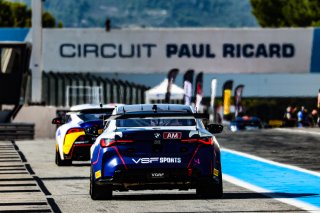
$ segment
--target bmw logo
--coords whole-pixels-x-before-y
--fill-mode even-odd
[[[160,136],[160,133],[154,133],[154,137],[157,139],[160,138],[161,134]]]

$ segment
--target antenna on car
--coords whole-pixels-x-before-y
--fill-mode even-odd
[[[152,108],[153,111],[156,112],[157,112],[157,105],[155,103]]]
[[[105,116],[106,115],[102,114],[103,126],[105,126]],[[103,108],[103,104],[101,102],[99,105],[101,109]]]

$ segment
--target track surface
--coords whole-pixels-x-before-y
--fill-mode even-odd
[[[47,200],[51,198],[54,204],[51,208],[56,212],[305,212],[298,208],[278,201],[224,181],[224,188],[225,196],[222,200],[200,199],[195,196],[195,190],[183,191],[172,190],[150,191],[114,192],[114,199],[110,201],[92,201],[88,193],[89,187],[89,166],[88,162],[79,162],[72,166],[68,167],[58,167],[54,164],[55,144],[54,140],[36,140],[32,141],[27,141],[15,142],[25,157],[26,163],[30,165],[35,177],[40,178],[37,182]],[[243,132],[234,134],[227,131],[217,136],[222,147],[236,150],[252,154],[279,162],[298,166],[304,168],[319,171],[320,167],[318,158],[319,154],[319,149],[315,149],[320,142],[317,135],[311,135],[302,133],[296,134],[274,130],[265,130],[257,132]],[[0,210],[4,208],[0,205]]]
[[[256,131],[248,131],[233,133],[226,131],[219,135],[217,137],[221,147],[251,154],[281,163],[289,164],[313,171],[320,172],[320,129],[268,129],[270,130]]]

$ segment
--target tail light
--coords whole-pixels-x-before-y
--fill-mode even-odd
[[[127,143],[131,143],[134,141],[132,140],[125,140],[117,139],[119,140],[113,139],[108,139],[102,138],[100,141],[101,148],[102,147],[109,147],[114,145],[118,143],[123,144]]]
[[[72,128],[68,130],[67,133],[68,134],[73,133],[82,132],[85,130],[82,128]]]
[[[186,143],[200,143],[206,145],[213,145],[213,141],[212,137],[208,137],[204,138],[190,139],[182,139],[181,142]]]

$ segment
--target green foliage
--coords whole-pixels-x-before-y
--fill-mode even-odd
[[[43,27],[48,28],[52,28],[56,26],[56,22],[54,17],[48,12],[44,12],[42,16],[42,21]]]
[[[21,3],[13,2],[15,3],[11,3],[10,8],[11,6],[12,15],[14,22],[13,27],[30,27],[31,25],[31,9],[28,9],[26,5]]]
[[[251,4],[253,9],[252,12],[256,18],[261,27],[303,27],[320,26],[320,0],[251,0]]]
[[[2,0],[0,0],[0,26],[3,27],[9,27],[13,25],[14,24],[14,20],[12,14],[11,8],[10,7],[10,3],[6,2],[5,2]]]
[[[27,7],[27,5],[22,3],[16,2],[9,2],[1,0],[0,1],[0,27],[31,27],[31,9]],[[42,21],[43,27],[56,27],[56,21],[54,17],[48,12],[44,12],[42,16]],[[62,27],[63,26],[61,22],[59,22],[58,27]]]

